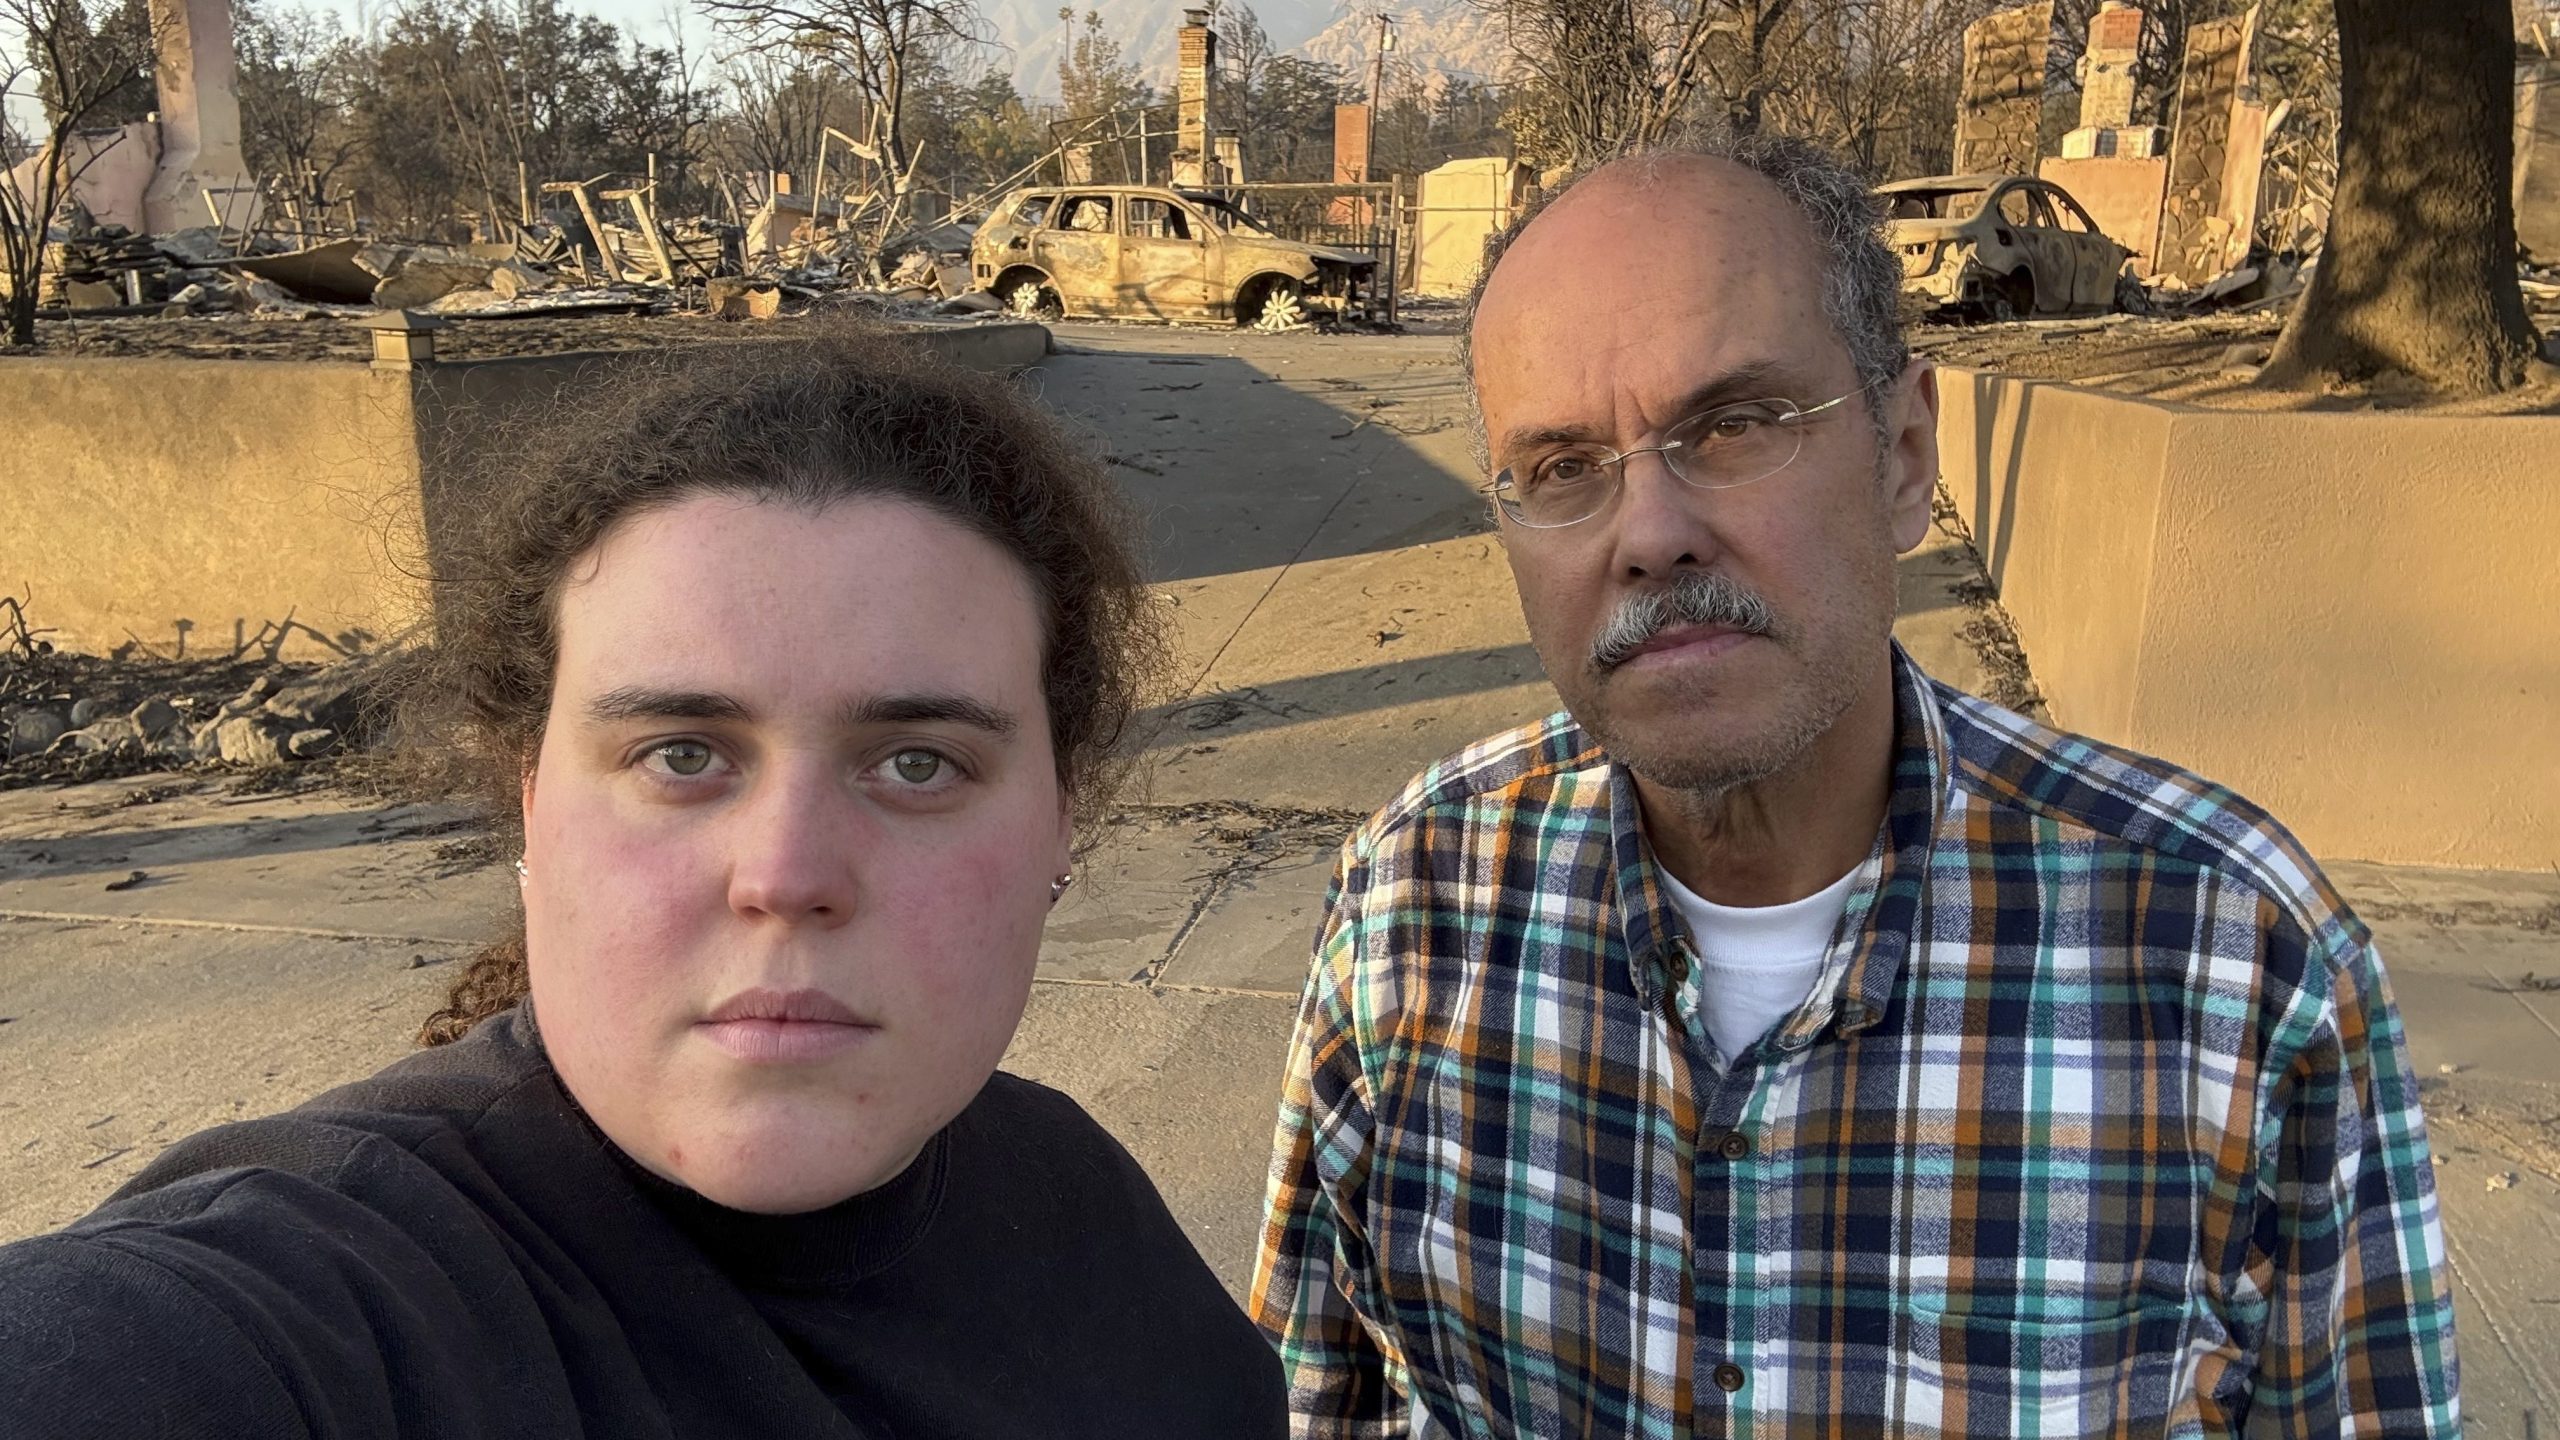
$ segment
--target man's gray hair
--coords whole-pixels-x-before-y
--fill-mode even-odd
[[[1472,336],[1481,299],[1496,265],[1524,229],[1579,182],[1603,168],[1630,163],[1651,172],[1654,160],[1686,156],[1723,159],[1773,182],[1806,221],[1818,243],[1821,259],[1821,307],[1847,350],[1880,430],[1884,424],[1873,399],[1908,366],[1910,355],[1900,310],[1901,265],[1882,237],[1883,207],[1865,178],[1818,144],[1791,137],[1761,134],[1738,139],[1725,136],[1693,137],[1583,165],[1539,196],[1486,241],[1482,266],[1464,302],[1458,356],[1467,385],[1478,463],[1490,467],[1489,444],[1474,404]]]

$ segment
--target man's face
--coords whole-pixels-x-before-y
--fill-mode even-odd
[[[1738,489],[1703,490],[1684,483],[1657,454],[1626,460],[1615,496],[1592,518],[1555,530],[1501,524],[1532,640],[1568,709],[1616,758],[1652,783],[1675,789],[1725,790],[1784,770],[1881,675],[1895,604],[1894,557],[1924,537],[1935,470],[1933,382],[1922,365],[1879,394],[1863,395],[1849,355],[1821,310],[1818,250],[1810,229],[1772,184],[1728,163],[1685,157],[1590,176],[1519,235],[1486,287],[1473,336],[1474,380],[1496,471],[1571,440],[1618,450],[1657,443],[1663,431],[1708,405],[1780,397],[1805,410],[1847,393],[1848,400],[1801,423],[1801,449],[1784,469]],[[1708,603],[1664,605],[1684,590]]]
[[[558,600],[558,655],[551,714],[525,795],[529,977],[546,1046],[568,1089],[614,1141],[649,1169],[733,1207],[775,1213],[816,1209],[887,1181],[975,1096],[997,1064],[1026,1004],[1052,881],[1068,862],[1069,815],[1053,762],[1041,682],[1041,627],[1027,576],[998,548],[944,519],[904,504],[863,499],[816,510],[707,495],[625,521],[573,568]]]

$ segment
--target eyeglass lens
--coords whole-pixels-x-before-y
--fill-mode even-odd
[[[1790,401],[1769,398],[1722,406],[1688,417],[1664,433],[1661,443],[1622,454],[1598,445],[1567,445],[1524,458],[1497,477],[1495,492],[1504,509],[1519,523],[1548,528],[1586,519],[1605,505],[1622,479],[1625,461],[1635,454],[1658,453],[1677,477],[1695,488],[1724,489],[1750,484],[1787,466],[1801,446],[1800,410]]]

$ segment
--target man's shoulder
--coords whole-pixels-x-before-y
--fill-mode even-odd
[[[2020,814],[2094,842],[2138,852],[2155,864],[2204,873],[2244,886],[2277,907],[2311,938],[2362,939],[2362,926],[2296,836],[2273,815],[2243,794],[2164,758],[2049,726],[1983,699],[1932,681],[1946,729],[1949,786],[1969,803]]]
[[[1560,712],[1477,741],[1432,763],[1406,784],[1398,795],[1371,815],[1351,836],[1347,849],[1355,855],[1372,854],[1411,834],[1422,821],[1458,812],[1471,812],[1487,821],[1501,821],[1523,806],[1543,807],[1551,802],[1553,781],[1606,767],[1606,756],[1568,712]]]

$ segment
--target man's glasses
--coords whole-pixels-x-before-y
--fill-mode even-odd
[[[1800,452],[1804,423],[1862,392],[1857,389],[1806,409],[1780,397],[1724,404],[1691,415],[1664,431],[1661,443],[1620,451],[1593,444],[1566,445],[1538,453],[1501,469],[1490,488],[1497,506],[1514,522],[1528,528],[1561,528],[1587,519],[1604,509],[1622,481],[1624,462],[1640,454],[1660,454],[1673,475],[1692,487],[1711,490],[1736,488],[1756,482],[1786,467]]]

